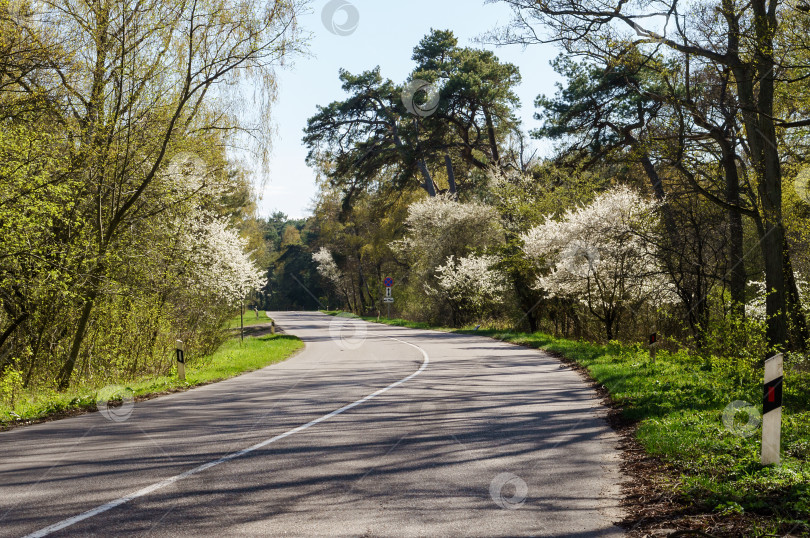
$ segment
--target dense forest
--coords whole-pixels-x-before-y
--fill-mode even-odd
[[[4,401],[21,388],[65,389],[73,385],[101,386],[112,381],[167,374],[171,369],[176,339],[185,341],[190,357],[214,351],[224,339],[223,322],[237,312],[241,301],[265,284],[264,236],[255,232],[255,196],[249,168],[232,157],[235,148],[261,159],[271,139],[265,122],[272,101],[275,69],[302,46],[296,20],[299,3],[215,0],[154,2],[27,2],[0,2],[0,386]]]
[[[598,340],[644,341],[650,332],[660,332],[672,347],[684,346],[710,354],[733,354],[757,364],[778,349],[797,353],[806,350],[808,335],[806,302],[810,168],[806,168],[806,50],[802,34],[809,20],[803,11],[788,9],[764,20],[774,28],[762,30],[750,8],[729,6],[729,13],[703,13],[700,25],[667,38],[639,27],[626,36],[586,3],[576,3],[573,16],[561,5],[510,2],[521,16],[510,27],[494,31],[488,38],[501,44],[542,42],[532,25],[542,23],[566,49],[553,64],[563,81],[554,95],[536,98],[536,129],[516,119],[518,70],[483,48],[461,47],[451,31],[433,31],[413,48],[413,70],[407,81],[392,82],[373,66],[363,73],[341,72],[346,99],[321,106],[310,119],[303,139],[310,149],[309,162],[323,177],[313,217],[307,221],[305,239],[322,280],[315,295],[361,315],[383,314],[383,278],[393,276],[396,315],[451,326],[482,323]],[[530,151],[530,137],[554,142],[555,156],[541,159]],[[309,306],[311,300],[301,285],[298,305]],[[600,32],[578,32],[588,24],[596,25]]]
[[[173,341],[188,341],[192,355],[208,353],[223,341],[222,323],[242,307],[268,309],[339,309],[375,316],[385,312],[383,278],[394,277],[395,315],[444,325],[487,324],[596,340],[644,341],[650,332],[660,332],[667,345],[712,354],[733,354],[754,364],[780,349],[799,359],[807,347],[808,220],[810,216],[810,170],[807,166],[807,9],[787,3],[766,12],[728,1],[719,8],[679,16],[675,5],[641,24],[635,15],[602,13],[597,2],[510,2],[516,20],[481,39],[498,45],[558,43],[562,52],[553,65],[563,81],[555,94],[537,96],[535,125],[523,125],[517,116],[520,71],[483,46],[461,46],[450,30],[433,30],[414,46],[409,79],[393,82],[372,64],[361,73],[340,72],[345,98],[316,108],[303,133],[310,164],[320,176],[312,217],[292,220],[280,212],[260,218],[250,169],[230,151],[251,146],[257,161],[267,152],[270,134],[264,127],[273,97],[274,69],[303,46],[296,24],[297,2],[243,3],[229,11],[225,0],[204,3],[156,3],[145,10],[121,3],[59,4],[35,13],[26,2],[4,3],[0,63],[0,371],[13,382],[65,388],[75,379],[123,378],[166,371]],[[554,155],[540,159],[532,149],[534,139],[553,142]],[[257,88],[251,100],[240,93],[244,87]]]
[[[727,525],[725,536],[807,533],[810,498],[810,7],[806,0],[639,0],[479,0],[511,11],[511,21],[466,44],[450,29],[416,30],[406,78],[392,81],[382,65],[328,74],[343,90],[301,117],[301,143],[317,182],[309,215],[261,214],[260,195],[270,172],[280,68],[307,54],[311,36],[298,22],[318,9],[329,38],[347,38],[359,25],[360,10],[348,1],[268,0],[0,0],[0,430],[93,409],[126,422],[136,398],[149,398],[261,370],[216,392],[197,426],[183,424],[154,444],[197,444],[203,429],[212,454],[266,433],[268,440],[155,484],[160,488],[298,433],[349,410],[337,424],[376,430],[380,440],[353,447],[313,440],[310,452],[271,450],[318,473],[276,488],[265,476],[256,491],[286,495],[285,486],[298,488],[287,508],[244,510],[252,525],[292,512],[321,526],[320,497],[346,486],[345,507],[397,508],[353,486],[354,474],[317,466],[337,462],[380,469],[374,451],[385,448],[385,477],[407,485],[400,472],[449,472],[474,463],[477,477],[531,458],[532,474],[562,450],[578,455],[585,439],[621,452],[628,531],[673,533],[671,522],[693,530]],[[553,51],[557,89],[521,104],[521,70],[498,56],[499,47],[524,47],[524,73],[537,63],[532,51]],[[485,509],[486,492],[465,474],[458,487],[418,489],[419,496],[463,499],[462,511],[422,511],[454,533],[469,511]],[[436,362],[420,346],[384,347],[356,316],[412,328],[459,329],[438,348],[445,336],[394,329],[438,351]],[[523,512],[540,522],[552,505],[582,514],[579,489],[553,499],[533,483],[536,504]],[[397,371],[410,369],[418,348],[425,359],[414,373],[391,384],[392,371],[375,378],[374,350],[386,350]],[[583,482],[610,468],[620,464],[612,458],[573,463]],[[264,370],[306,347],[295,333],[319,346],[288,368]],[[366,350],[344,349],[342,330],[360,328]],[[407,406],[381,414],[354,410],[392,389],[376,406]],[[100,463],[115,482],[115,466],[134,461],[116,451]],[[78,458],[60,465],[56,481],[87,470]],[[60,518],[80,501],[65,501],[50,477],[40,485],[58,493]],[[544,350],[508,352],[483,336]],[[612,514],[612,486],[590,499]],[[102,506],[103,511],[156,490],[152,486]],[[606,409],[568,367],[591,378]],[[322,310],[329,314],[276,314],[273,321],[259,311]],[[42,481],[19,472],[15,488]],[[401,468],[390,455],[398,447],[408,455]],[[162,455],[145,455],[165,472]],[[577,404],[559,406],[560,390]],[[391,299],[383,282],[394,281]]]

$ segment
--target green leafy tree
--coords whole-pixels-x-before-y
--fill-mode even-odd
[[[728,75],[736,96],[735,114],[740,121],[748,166],[755,189],[762,224],[759,231],[767,288],[772,291],[767,300],[769,344],[775,348],[788,344],[789,269],[785,260],[785,230],[782,211],[782,162],[778,133],[783,128],[801,126],[801,122],[784,121],[776,116],[776,86],[781,74],[798,86],[803,77],[791,77],[791,51],[780,51],[779,45],[785,26],[780,26],[779,21],[791,18],[807,19],[807,15],[793,4],[759,0],[749,3],[724,0],[713,6],[712,17],[703,17],[709,11],[691,8],[687,15],[676,0],[661,2],[655,10],[666,15],[652,18],[641,3],[623,3],[607,9],[600,1],[571,2],[567,0],[556,0],[540,3],[523,0],[502,0],[512,7],[516,15],[514,24],[495,33],[494,37],[502,43],[560,43],[567,51],[610,66],[630,50],[648,60],[664,54],[689,67],[697,65]],[[712,106],[725,106],[717,99],[700,104],[707,110]],[[679,24],[667,24],[676,19]],[[655,27],[656,21],[664,26]]]
[[[324,169],[333,187],[341,188],[348,200],[384,176],[389,176],[390,186],[397,189],[420,186],[432,197],[441,191],[436,178],[443,175],[449,191],[455,195],[457,188],[458,167],[466,175],[470,168],[482,170],[500,161],[500,145],[517,124],[512,113],[519,102],[512,88],[519,83],[520,77],[516,66],[501,63],[491,52],[459,47],[452,32],[434,30],[415,47],[413,59],[417,64],[410,81],[423,80],[433,85],[438,93],[436,112],[423,115],[410,113],[402,98],[410,83],[399,85],[381,76],[379,67],[356,76],[342,70],[340,76],[349,98],[318,109],[318,113],[308,121],[304,141],[310,149],[309,163]],[[422,91],[412,97],[418,101],[427,98]]]

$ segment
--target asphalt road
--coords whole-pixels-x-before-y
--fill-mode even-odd
[[[606,423],[596,396],[577,375],[546,354],[479,337],[454,335],[346,321],[312,313],[270,313],[281,327],[305,340],[307,349],[288,361],[228,381],[124,407],[107,414],[97,413],[0,433],[0,536],[117,536],[140,535],[173,536],[622,536],[613,522],[620,520],[617,438]]]

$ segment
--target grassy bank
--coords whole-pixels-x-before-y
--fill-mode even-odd
[[[266,311],[259,311],[257,316],[256,312],[252,310],[246,310],[244,317],[244,326],[247,327],[270,323],[272,319],[268,317]],[[228,321],[227,326],[228,329],[240,329],[240,316],[237,315]]]
[[[476,334],[556,353],[585,367],[594,380],[605,387],[626,418],[638,423],[637,438],[648,453],[658,456],[676,471],[680,478],[670,485],[672,491],[684,505],[719,517],[749,515],[750,535],[784,534],[805,535],[810,532],[810,374],[794,363],[786,366],[782,442],[782,466],[764,468],[759,461],[761,434],[756,421],[762,410],[761,370],[721,357],[698,357],[685,352],[659,352],[654,364],[646,350],[640,346],[614,344],[600,345],[557,338],[541,333],[528,334],[503,331],[437,328],[448,331]],[[728,415],[724,424],[723,412],[734,401],[750,402],[756,410],[753,422],[748,427],[748,414],[740,411]],[[386,324],[416,328],[436,328],[403,320],[380,320]]]
[[[186,364],[186,381],[180,381],[176,375],[122,382],[116,385],[80,385],[63,392],[41,388],[35,392],[22,391],[15,395],[13,403],[8,399],[0,405],[0,428],[7,428],[16,424],[56,417],[75,412],[95,410],[99,401],[120,399],[122,395],[136,398],[185,389],[233,377],[243,373],[256,370],[287,359],[303,347],[303,343],[295,337],[283,335],[246,338],[243,344],[236,338],[228,340],[212,355],[195,359]]]

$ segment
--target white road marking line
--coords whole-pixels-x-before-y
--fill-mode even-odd
[[[200,473],[221,464],[235,459],[265,447],[275,442],[298,433],[365,403],[396,387],[405,383],[422,373],[427,367],[430,361],[427,353],[421,347],[403,340],[383,335],[378,335],[403,343],[420,351],[424,357],[424,361],[418,370],[406,377],[361,399],[303,425],[295,428],[240,451],[229,454],[219,459],[204,464],[178,475],[171,477],[115,500],[73,517],[69,518],[27,535],[23,538],[39,538],[68,527],[166,487],[189,477]]]

